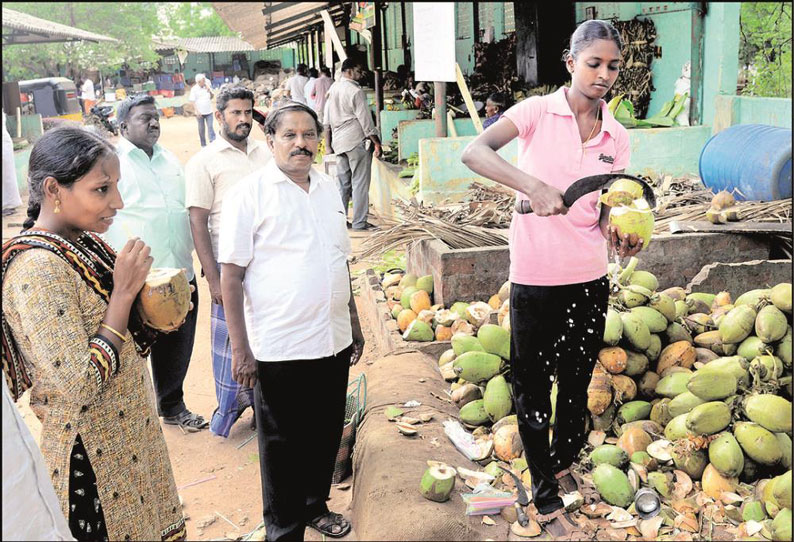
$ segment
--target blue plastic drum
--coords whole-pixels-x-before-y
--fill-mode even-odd
[[[705,186],[712,189],[715,193],[721,190],[733,191],[737,200],[773,201],[792,197],[792,130],[760,124],[734,125],[716,134],[707,141],[700,155],[699,166],[700,176]]]

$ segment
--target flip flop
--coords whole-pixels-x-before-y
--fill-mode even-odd
[[[322,534],[334,538],[339,538],[348,534],[351,529],[351,523],[340,514],[329,511],[308,523],[308,526],[316,530]]]
[[[209,423],[201,416],[193,413],[186,409],[179,414],[174,416],[164,416],[163,420],[165,424],[173,425],[177,425],[186,431],[191,432],[197,432],[209,426]]]

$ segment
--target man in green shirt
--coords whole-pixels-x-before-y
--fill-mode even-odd
[[[185,322],[178,330],[163,336],[153,346],[151,352],[151,366],[159,413],[167,424],[178,425],[189,432],[198,431],[209,426],[204,418],[189,411],[183,401],[183,385],[193,348],[198,307],[198,295],[192,261],[193,244],[185,201],[185,177],[181,163],[172,153],[157,143],[160,136],[159,114],[152,96],[143,95],[128,98],[118,106],[117,115],[121,136],[117,146],[121,175],[118,185],[125,207],[118,211],[113,224],[106,235],[108,242],[117,250],[124,246],[129,236],[138,236],[150,247],[154,267],[184,268],[193,288],[192,300],[193,307],[188,314]]]

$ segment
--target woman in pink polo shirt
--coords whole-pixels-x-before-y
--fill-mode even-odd
[[[539,514],[536,518],[555,539],[580,536],[564,509],[560,495],[577,489],[580,481],[569,469],[585,442],[586,391],[601,344],[609,292],[607,277],[608,247],[616,250],[624,257],[637,253],[641,247],[636,235],[626,236],[608,226],[609,208],[598,203],[598,193],[588,194],[567,209],[561,195],[578,178],[596,174],[624,171],[630,161],[628,132],[611,115],[603,99],[618,77],[622,43],[617,30],[606,21],[591,20],[581,24],[570,38],[570,50],[565,53],[565,64],[572,77],[570,88],[564,87],[550,95],[529,98],[508,109],[500,119],[469,144],[461,159],[471,170],[516,190],[518,199],[529,199],[534,214],[513,215],[510,231],[510,271],[511,371],[520,431],[532,477],[534,501]],[[496,151],[518,136],[519,140],[518,168],[501,158]],[[558,385],[555,431],[549,446],[550,390],[556,374]]]

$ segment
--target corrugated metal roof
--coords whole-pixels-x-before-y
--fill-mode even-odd
[[[327,10],[337,25],[343,13],[342,2],[213,2],[212,4],[218,14],[231,29],[238,32],[257,49],[269,48],[299,39],[313,29],[322,26],[321,11]]]
[[[237,37],[223,36],[218,36],[214,37],[188,38],[164,39],[153,39],[155,50],[177,49],[183,49],[189,52],[200,53],[250,51],[256,50],[251,44]]]
[[[28,43],[42,43],[71,41],[118,42],[116,39],[77,28],[50,21],[3,7],[2,12],[2,22],[3,32],[2,39],[4,45]]]

